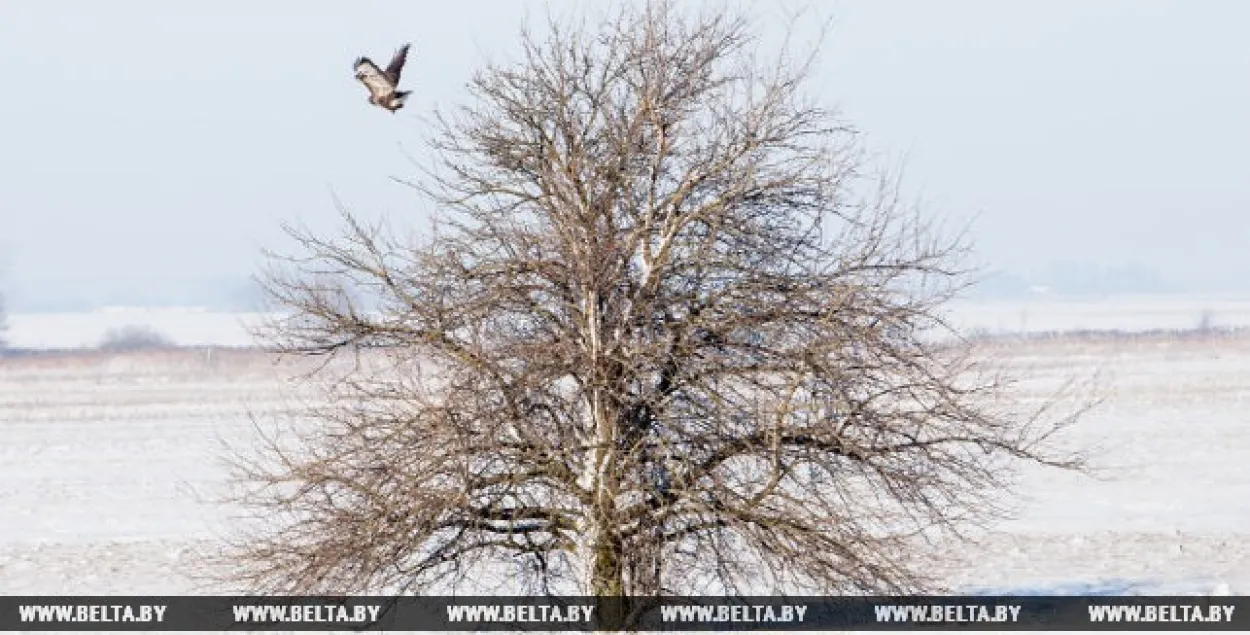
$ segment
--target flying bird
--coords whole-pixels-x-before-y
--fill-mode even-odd
[[[411,91],[401,91],[397,89],[403,67],[411,44],[404,44],[394,55],[385,70],[380,69],[367,57],[359,57],[355,63],[356,79],[363,83],[370,93],[368,102],[394,113],[401,108]]]

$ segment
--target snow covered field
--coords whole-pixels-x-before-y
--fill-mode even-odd
[[[224,485],[223,443],[248,443],[254,433],[250,417],[279,414],[291,405],[290,368],[254,351],[186,350],[121,354],[74,352],[0,358],[0,586],[9,594],[168,594],[212,590],[192,576],[194,554],[210,548],[229,522],[229,512],[211,502]],[[1021,485],[1028,498],[1017,519],[994,529],[976,549],[955,554],[963,561],[943,566],[952,589],[973,592],[1250,594],[1250,372],[1250,336],[1173,337],[1140,336],[997,341],[989,346],[1011,364],[1031,367],[1042,379],[1021,389],[1046,390],[1069,376],[1102,372],[1106,402],[1071,432],[1068,442],[1103,448],[1094,458],[1104,470],[1100,479],[1042,470],[1027,471]],[[33,335],[56,333],[49,326],[15,318],[11,340],[28,346]],[[86,330],[62,341],[92,342]],[[205,338],[223,340],[228,338],[204,325]]]
[[[0,359],[0,424],[5,441],[0,446],[0,582],[6,593],[143,594],[190,592],[197,588],[183,563],[220,533],[228,513],[213,504],[227,473],[221,460],[225,443],[245,442],[253,431],[250,416],[276,413],[287,407],[286,371],[260,353],[182,350],[165,352],[110,355],[91,353]]]
[[[1214,328],[1233,328],[1250,326],[1250,298],[1243,295],[1188,294],[1184,295],[1133,295],[1098,297],[1069,297],[1040,295],[1022,298],[963,300],[950,304],[950,316],[953,323],[962,329],[993,334],[1028,332],[1032,333],[1074,331],[1118,331],[1137,332],[1156,330],[1187,330],[1201,327]]]
[[[98,345],[110,330],[135,326],[148,327],[178,344],[186,346],[246,346],[254,342],[249,328],[263,321],[264,313],[248,313],[216,312],[193,307],[157,308],[131,307],[116,307],[83,313],[17,313],[9,317],[9,330],[3,335],[11,347],[29,349],[68,349],[89,348]]]
[[[991,334],[1056,332],[1086,330],[1118,330],[1133,332],[1192,329],[1202,325],[1213,327],[1250,327],[1250,296],[1232,295],[1183,295],[1088,297],[1055,297],[1040,295],[1022,298],[994,300],[961,300],[950,304],[948,316],[952,324],[966,331]],[[192,307],[158,308],[114,307],[88,313],[31,313],[10,315],[9,331],[4,335],[12,347],[32,349],[66,349],[89,348],[98,345],[110,330],[132,326],[148,327],[180,345],[244,346],[255,343],[248,329],[265,321],[265,313],[221,312]]]

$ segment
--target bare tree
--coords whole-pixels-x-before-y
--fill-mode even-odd
[[[8,346],[8,342],[6,336],[9,327],[8,316],[8,307],[4,295],[0,292],[0,351],[4,351]]]
[[[1029,462],[1075,467],[1076,458],[1051,451],[1048,439],[1070,419],[1018,411],[999,382],[943,325],[940,306],[964,284],[960,240],[949,240],[900,200],[894,181],[868,170],[857,134],[803,94],[809,58],[759,63],[747,20],[720,10],[690,16],[658,0],[587,29],[553,24],[545,38],[524,32],[519,62],[486,67],[470,81],[471,103],[436,118],[432,160],[414,186],[440,206],[436,227],[419,243],[344,213],[349,231],[330,240],[295,231],[306,252],[270,274],[268,291],[292,313],[270,333],[285,352],[361,359],[340,374],[294,445],[275,442],[268,460],[247,465],[248,500],[271,521],[242,544],[248,585],[266,592],[478,590],[495,578],[510,592],[582,592],[601,596],[746,592],[900,592],[930,588],[924,573],[923,542],[998,516],[1013,466]]]
[[[5,301],[3,295],[0,295],[0,351],[3,351],[7,346],[5,336],[8,326]]]

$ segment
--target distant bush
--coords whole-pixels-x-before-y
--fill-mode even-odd
[[[147,325],[129,325],[121,327],[110,329],[104,334],[98,346],[100,350],[115,351],[129,351],[168,348],[174,347],[175,343],[169,338],[152,327]]]
[[[1216,328],[1214,324],[1214,313],[1208,309],[1203,311],[1200,315],[1196,328],[1197,331],[1205,333],[1209,333]]]

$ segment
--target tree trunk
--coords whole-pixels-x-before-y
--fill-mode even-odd
[[[592,591],[596,599],[596,610],[597,630],[617,631],[623,628],[625,619],[624,590],[622,542],[607,518],[598,521],[597,534],[593,543],[595,551],[592,572]]]

